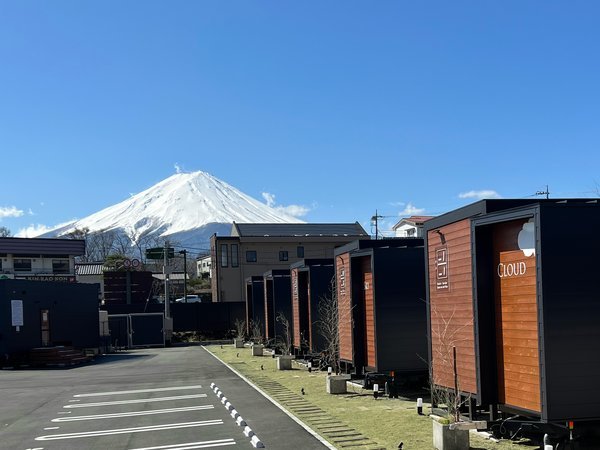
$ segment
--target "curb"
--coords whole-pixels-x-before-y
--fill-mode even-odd
[[[303,422],[286,409],[251,381],[231,366],[222,360],[203,346],[201,347],[213,357],[224,365],[236,375],[257,391],[294,421],[320,442],[326,447],[331,450],[338,450],[334,446]],[[264,447],[255,447],[259,449]]]

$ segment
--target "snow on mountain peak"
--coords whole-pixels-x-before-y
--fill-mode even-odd
[[[303,223],[297,218],[289,215],[258,201],[219,179],[203,171],[189,173],[179,172],[149,188],[121,202],[68,225],[54,232],[61,235],[77,229],[88,228],[90,232],[122,229],[133,241],[142,234],[155,233],[166,236],[198,229],[210,224],[230,224],[235,221],[241,223]]]

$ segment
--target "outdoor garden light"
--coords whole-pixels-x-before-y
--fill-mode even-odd
[[[423,399],[421,398],[417,398],[417,411],[418,415],[423,415]]]
[[[375,399],[377,399],[379,394],[379,386],[378,384],[374,384],[373,387],[373,395]]]
[[[328,367],[328,375],[332,375],[332,367]]]
[[[309,361],[307,364],[309,374],[312,370],[312,362]]]

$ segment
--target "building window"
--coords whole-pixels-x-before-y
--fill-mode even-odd
[[[31,259],[14,259],[13,262],[14,271],[17,272],[31,272],[32,268],[32,264]]]
[[[409,237],[415,237],[416,235],[416,229],[414,228],[410,228],[406,230],[406,236]]]
[[[236,244],[231,244],[231,266],[234,267],[239,267],[239,254],[238,245]]]
[[[65,260],[59,259],[61,260],[54,259],[56,260],[52,260],[52,270],[54,274],[66,274],[70,273],[70,269],[69,260]]]
[[[257,252],[254,250],[248,250],[250,251],[246,251],[246,262],[257,262]]]
[[[288,251],[279,251],[279,261],[288,261]]]
[[[221,264],[220,262],[221,267],[228,267],[228,245],[226,244],[221,244],[220,249],[221,247],[221,259],[220,257]]]
[[[304,246],[298,246],[297,249],[297,257],[300,258],[304,258]]]

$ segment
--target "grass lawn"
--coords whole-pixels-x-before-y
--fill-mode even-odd
[[[405,450],[432,450],[432,424],[429,416],[419,416],[416,411],[416,401],[404,399],[373,398],[372,394],[348,384],[348,394],[332,395],[326,393],[326,373],[317,371],[310,373],[304,367],[294,363],[292,371],[280,371],[276,369],[276,360],[270,356],[252,357],[250,348],[236,349],[231,345],[205,347],[210,351],[253,382],[281,405],[333,445],[338,449],[349,448],[355,450],[396,449],[399,443],[403,441]],[[471,449],[518,450],[532,449],[532,445],[528,440],[520,444],[504,441],[497,443],[471,433]],[[425,414],[429,405],[424,404]]]

